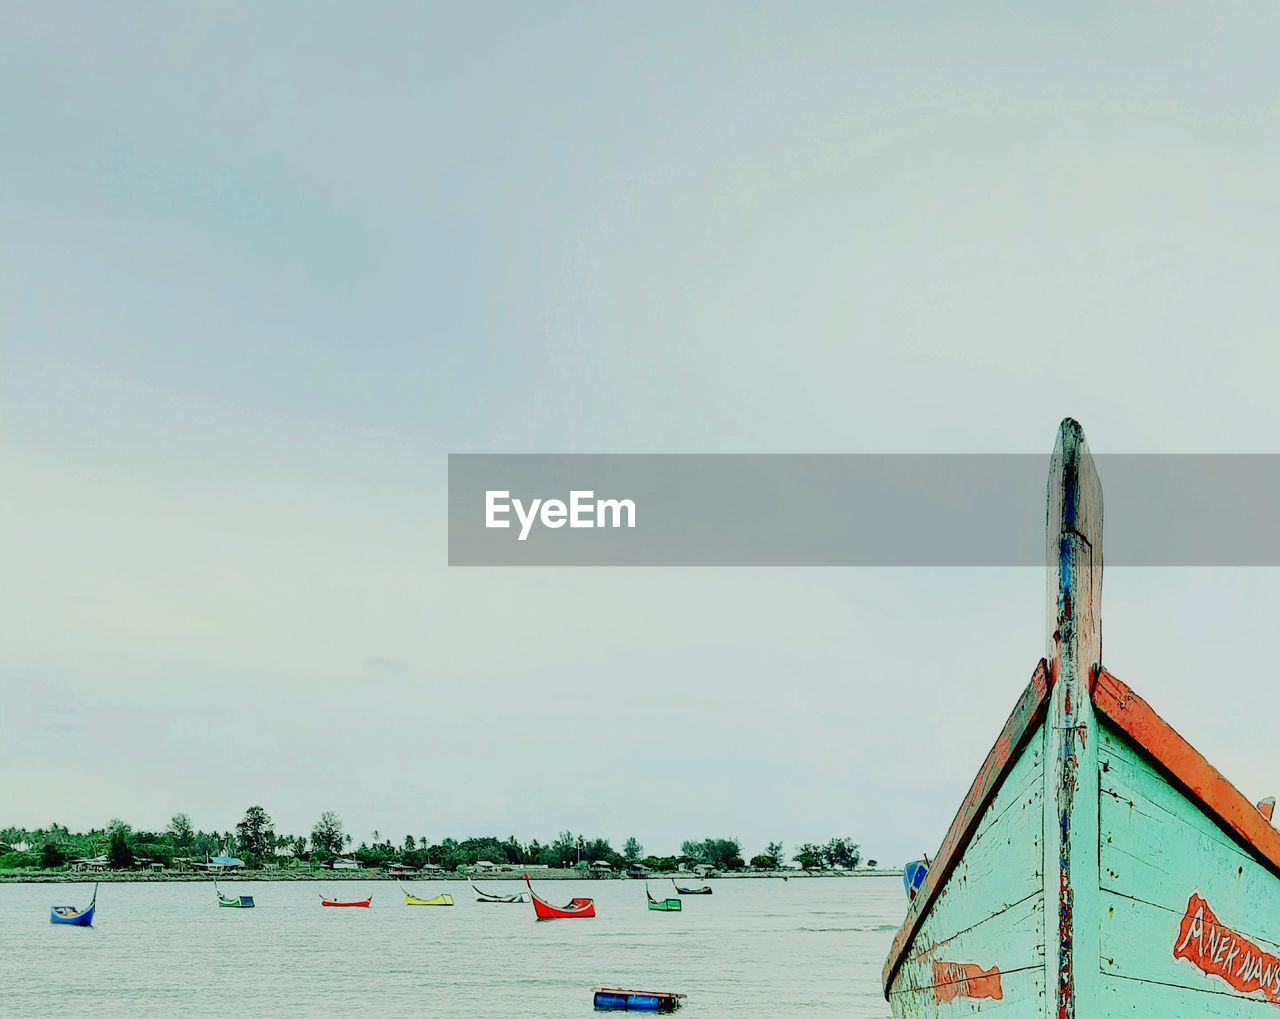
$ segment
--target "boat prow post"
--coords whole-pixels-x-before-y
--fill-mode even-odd
[[[1052,457],[1047,489],[1046,576],[1049,595],[1046,658],[1050,662],[1074,666],[1080,675],[1059,670],[1058,677],[1069,684],[1084,680],[1086,687],[1101,659],[1101,601],[1103,566],[1103,507],[1102,488],[1093,458],[1079,423],[1069,418],[1061,423]]]
[[[1048,475],[1046,525],[1047,649],[973,780],[932,860],[924,860],[902,924],[882,971],[885,993],[896,1019],[943,1019],[958,1000],[980,1010],[984,999],[998,1000],[1010,1015],[1040,1019],[1094,1019],[1076,1000],[1094,1001],[1098,976],[1098,801],[1096,728],[1090,694],[1101,653],[1102,493],[1097,471],[1079,424],[1067,418],[1059,428]]]
[[[1103,566],[1103,500],[1100,480],[1081,426],[1070,417],[1060,424],[1051,463],[1047,492],[1046,575],[1048,593],[1047,658],[1054,681],[1044,734],[1044,872],[1046,885],[1046,988],[1050,988],[1048,1015],[1060,1019],[1076,1019],[1076,1001],[1096,1001],[1099,981],[1099,898],[1099,808],[1096,777],[1098,766],[1098,736],[1092,701],[1092,687],[1101,669],[1101,601]]]

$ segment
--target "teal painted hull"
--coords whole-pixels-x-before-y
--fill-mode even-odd
[[[1045,1016],[1046,956],[1046,886],[1043,862],[1043,832],[1046,821],[1043,732],[1030,742],[981,816],[973,839],[920,928],[887,994],[895,1016],[917,1017],[968,1014],[957,1006],[967,1001],[978,1007],[1000,1004],[1008,1015]]]
[[[1098,747],[1090,782],[1082,781],[1071,807],[1097,815],[1097,869],[1076,876],[1069,890],[1074,915],[1093,918],[1089,928],[1073,925],[1074,1015],[1083,1019],[1154,1017],[1220,1019],[1269,1015],[1280,1003],[1280,880],[1271,868],[1166,776],[1148,754],[1100,718],[1091,731]],[[1062,895],[1058,867],[1045,874],[1044,833],[1060,827],[1062,802],[1053,794],[1053,775],[1044,768],[1048,726],[1042,721],[981,815],[974,837],[920,926],[886,993],[895,1017],[942,1017],[998,1012],[999,1016],[1057,1019],[1060,1007],[1053,992],[1062,965],[1055,911]],[[1089,980],[1080,976],[1090,961]]]
[[[1270,824],[1271,806],[1248,801],[1135,693],[1101,667],[1100,627],[1102,492],[1077,424],[1065,422],[1050,474],[1048,552],[1050,593],[1049,650],[983,765],[915,896],[884,969],[885,992],[895,1017],[915,1019],[995,1013],[1008,1019],[1244,1019],[1271,1015],[1280,1002],[1280,833]]]
[[[1275,1009],[1280,991],[1280,880],[1255,855],[1239,844],[1186,795],[1176,789],[1121,735],[1104,722],[1099,728],[1100,845],[1099,918],[1099,1015],[1134,1015],[1132,1002],[1160,1003],[1158,1014],[1177,1016],[1255,1016]]]

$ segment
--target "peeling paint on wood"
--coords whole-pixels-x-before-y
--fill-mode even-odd
[[[1039,732],[1050,690],[1051,677],[1045,662],[1040,660],[1027,686],[970,787],[969,792],[956,815],[922,886],[910,906],[907,917],[897,935],[884,969],[884,984],[887,996],[895,975],[902,964],[926,917],[962,859],[987,810],[1020,758],[1025,744]]]
[[[1148,756],[1168,778],[1245,847],[1269,864],[1280,876],[1280,834],[1249,800],[1127,685],[1103,670],[1096,687],[1095,700],[1097,709]]]

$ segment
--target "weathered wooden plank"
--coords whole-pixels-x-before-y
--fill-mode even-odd
[[[1029,1007],[1041,1008],[1044,996],[1044,896],[1038,891],[1033,896],[1006,909],[954,937],[922,956],[918,955],[906,961],[896,977],[888,998],[895,1016],[925,1017],[965,1015],[1003,1010],[1012,1015],[1029,1015]]]
[[[969,928],[957,932],[945,940],[933,944],[907,959],[896,976],[891,994],[955,982],[951,967],[968,965],[1000,974],[1039,967],[1043,971],[1044,959],[1044,901],[1042,892],[1038,891],[1027,898],[1004,908]],[[939,966],[948,971],[940,975]]]
[[[1268,869],[1230,839],[1196,804],[1169,786],[1153,768],[1110,734],[1105,734],[1101,786],[1100,821],[1101,826],[1100,871],[1102,888],[1182,914],[1193,892],[1207,900],[1218,914],[1236,917],[1235,929],[1248,937],[1280,945],[1280,885]]]
[[[1119,734],[1106,722],[1100,728],[1099,757],[1100,769],[1100,788],[1114,791],[1119,783],[1131,791],[1136,787],[1143,790],[1153,809],[1182,816],[1182,805],[1191,804],[1202,817],[1208,818],[1193,801],[1164,778],[1163,773],[1153,766],[1145,756],[1132,748],[1126,739]],[[1257,859],[1238,840],[1214,822],[1201,827],[1222,851],[1249,859]]]
[[[1225,858],[1216,843],[1191,826],[1168,817],[1162,820],[1143,813],[1141,801],[1119,801],[1104,793],[1102,816],[1104,838],[1101,850],[1102,889],[1160,907],[1174,914],[1183,913],[1193,892],[1210,901],[1216,909],[1240,918],[1235,926],[1242,934],[1280,946],[1280,899],[1273,876],[1245,857]],[[1270,908],[1258,908],[1270,900]]]
[[[974,835],[919,930],[892,983],[889,998],[895,1016],[963,1015],[1005,1009],[1007,1014],[1025,1014],[1027,1006],[1043,1001],[1045,928],[1042,859],[1044,785],[1042,739],[1032,738],[980,818]]]
[[[1009,910],[1021,917],[1029,902],[1043,898],[1042,852],[1043,824],[1043,772],[1039,748],[1028,747],[984,815],[978,835],[969,845],[950,880],[922,924],[892,987],[921,979],[913,975],[937,962],[978,954],[989,959],[987,964],[1014,970],[1044,960],[1043,906],[1034,907],[1040,924],[1032,929],[1022,919],[1006,931]]]
[[[1209,816],[1186,788],[1175,788],[1155,758],[1132,744],[1126,736],[1104,721],[1100,726],[1100,880],[1101,890],[1100,969],[1120,984],[1108,983],[1103,999],[1107,1016],[1137,1014],[1123,1010],[1145,1000],[1145,1014],[1247,1016],[1280,1003],[1280,886],[1268,865],[1223,827],[1221,818]]]
[[[1031,739],[993,800],[991,805],[982,815],[972,841],[976,843],[984,837],[988,829],[999,823],[1007,811],[1015,809],[1029,810],[1032,796],[1038,801],[1036,809],[1041,811],[1044,791],[1043,756],[1043,737],[1038,735]]]
[[[1045,997],[1043,963],[1026,969],[1000,973],[998,985],[994,985],[988,977],[983,983],[973,980],[937,986],[891,991],[889,998],[894,1016],[903,1019],[954,1019],[969,1015],[1002,1016],[1017,1019],[1043,1013]]]
[[[1196,1016],[1199,1003],[1216,998],[1223,1015],[1253,1015],[1258,1005],[1273,1010],[1280,999],[1280,946],[1238,936],[1233,926],[1238,917],[1221,912],[1206,911],[1198,899],[1194,913],[1168,909],[1104,891],[1101,970],[1110,976],[1125,978],[1150,988],[1149,1015]]]
[[[1046,662],[1041,660],[979,771],[950,826],[923,886],[909,907],[906,919],[895,938],[883,970],[883,984],[887,995],[897,971],[931,908],[962,858],[986,812],[1033,736],[1039,733],[1052,683]]]
[[[1098,711],[1151,759],[1159,770],[1241,845],[1275,873],[1280,876],[1280,834],[1249,800],[1131,689],[1108,673],[1102,672],[1094,689],[1093,698]]]
[[[1208,1019],[1249,1019],[1274,1014],[1276,1008],[1263,1000],[1241,1000],[1218,994],[1181,988],[1168,988],[1148,981],[1103,974],[1100,981],[1098,1009],[1090,1014],[1102,1019]]]

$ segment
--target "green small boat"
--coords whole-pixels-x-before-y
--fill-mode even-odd
[[[682,907],[681,900],[675,897],[658,900],[652,896],[646,882],[646,894],[648,902],[648,909],[652,911],[675,912],[681,911]]]
[[[246,895],[229,897],[222,894],[215,879],[215,892],[217,896],[219,907],[228,908],[255,908],[254,897]]]

